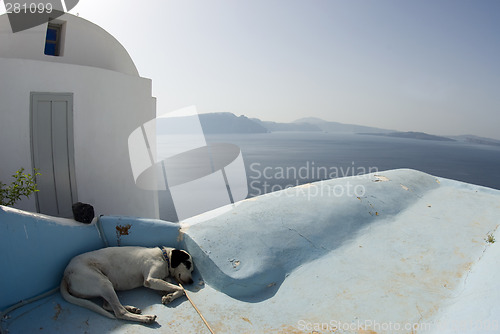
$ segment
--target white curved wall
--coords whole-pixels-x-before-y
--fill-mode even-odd
[[[30,99],[30,92],[73,93],[74,136],[75,168],[78,201],[94,204],[97,214],[138,216],[143,217],[158,218],[158,201],[156,192],[139,189],[135,184],[132,174],[128,151],[128,136],[134,129],[156,116],[156,101],[151,95],[151,80],[99,68],[60,63],[22,59],[0,58],[0,179],[5,183],[10,183],[10,175],[21,167],[31,170]],[[33,197],[19,203],[16,207],[34,212],[36,211],[35,201]]]
[[[66,14],[60,17],[56,21],[65,22],[64,29],[64,48],[61,56],[48,56],[44,54],[47,23],[21,32],[12,33],[8,16],[5,14],[0,16],[0,58],[13,58],[39,60],[49,62],[64,63],[102,68],[127,74],[138,76],[138,71],[128,53],[125,49],[114,37],[98,26],[88,21],[70,14]]]
[[[151,80],[139,77],[137,70],[128,53],[116,39],[96,25],[67,13],[56,20],[64,22],[64,49],[61,56],[44,56],[44,49],[47,24],[13,34],[6,14],[0,17],[0,180],[10,184],[12,174],[21,167],[31,172],[32,166],[30,116],[30,96],[32,92],[73,94],[73,110],[74,152],[77,200],[93,204],[97,214],[134,216],[159,218],[157,193],[140,189],[136,186],[132,175],[128,151],[128,136],[135,129],[156,116],[156,102],[151,94]],[[33,212],[37,210],[33,195],[30,199],[21,201],[16,207]]]
[[[20,167],[31,169],[30,124],[30,92],[68,92],[74,94],[74,144],[77,191],[78,201],[92,203],[96,209],[96,214],[139,216],[153,218],[158,218],[157,193],[139,189],[135,184],[132,174],[128,151],[128,136],[132,131],[145,122],[155,117],[156,111],[156,101],[151,95],[151,80],[96,68],[19,59],[0,59],[0,148],[0,180],[5,182],[10,179],[10,175]],[[34,199],[21,202],[17,207],[30,211],[36,211]]]

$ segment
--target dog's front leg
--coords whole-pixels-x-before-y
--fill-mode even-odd
[[[148,277],[144,282],[144,286],[156,290],[171,292],[162,297],[162,303],[165,304],[169,303],[174,300],[178,298],[184,294],[184,290],[180,287],[176,285],[167,282],[162,279]]]
[[[183,295],[184,295],[184,291],[176,291],[176,292],[165,294],[167,295],[162,296],[162,302],[163,304],[167,304],[180,297]]]

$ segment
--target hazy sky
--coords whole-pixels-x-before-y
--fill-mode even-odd
[[[292,121],[302,117],[315,116],[326,120],[373,126],[406,131],[421,131],[442,135],[473,134],[500,139],[500,0],[393,0],[175,0],[128,1],[120,0],[81,0],[72,12],[101,26],[117,38],[129,52],[141,75],[153,79],[153,94],[157,99],[157,108],[160,113],[195,104],[200,112],[227,112],[274,121]]]

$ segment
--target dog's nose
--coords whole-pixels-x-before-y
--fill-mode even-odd
[[[193,284],[193,280],[191,278],[188,280],[188,284]]]

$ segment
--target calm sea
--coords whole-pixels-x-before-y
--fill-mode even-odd
[[[340,133],[299,133],[280,132],[276,133],[254,134],[206,135],[207,143],[231,143],[240,147],[245,163],[249,188],[249,197],[251,197],[297,185],[325,179],[356,175],[377,171],[401,168],[409,168],[419,170],[433,175],[497,189],[500,189],[500,147],[482,145],[459,142],[445,142]]]
[[[226,142],[238,145],[243,153],[249,182],[256,179],[272,182],[272,175],[276,179],[274,184],[301,184],[333,177],[340,177],[360,174],[365,172],[404,168],[416,169],[436,176],[453,179],[500,190],[500,147],[454,142],[446,142],[350,134],[324,133],[281,133],[241,135],[207,135],[207,142]]]

